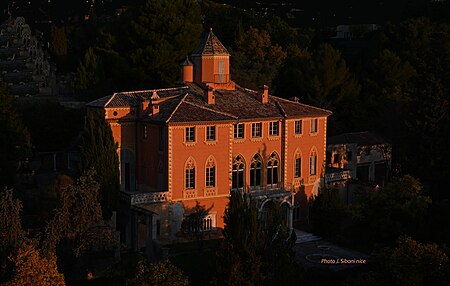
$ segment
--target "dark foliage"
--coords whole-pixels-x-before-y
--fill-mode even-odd
[[[114,140],[110,126],[106,121],[102,112],[98,114],[88,114],[85,118],[84,126],[79,147],[80,153],[80,158],[79,169],[81,173],[86,172],[92,168],[96,171],[95,179],[100,185],[100,201],[102,208],[102,212],[105,219],[111,217],[111,211],[117,208],[119,193],[119,161],[117,151],[117,144]]]
[[[0,160],[0,188],[2,189],[6,186],[12,187],[14,183],[16,173],[20,165],[19,164],[20,160],[24,157],[27,149],[30,148],[30,136],[19,115],[14,108],[12,104],[12,97],[7,90],[2,78],[0,78]]]

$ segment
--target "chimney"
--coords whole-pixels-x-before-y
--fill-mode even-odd
[[[193,82],[193,65],[189,60],[187,56],[186,59],[183,63],[181,63],[182,69],[181,73],[182,73],[181,79],[182,77],[182,82]]]
[[[258,100],[262,102],[260,103],[268,103],[269,100],[268,95],[268,88],[270,88],[266,85],[263,86],[263,91],[260,93],[258,93]]]
[[[208,104],[215,104],[215,101],[214,88],[208,85],[206,90],[204,92],[205,102],[206,100]]]
[[[295,97],[290,97],[289,100],[297,103],[300,103],[300,99],[298,97],[294,96]]]
[[[155,115],[159,113],[159,108],[160,98],[157,93],[158,92],[154,91],[151,97],[152,113],[152,115]]]

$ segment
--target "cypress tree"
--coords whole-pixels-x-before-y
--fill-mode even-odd
[[[295,236],[286,224],[282,214],[282,209],[278,202],[267,202],[268,206],[266,219],[262,218],[255,200],[246,194],[232,191],[229,203],[225,211],[224,220],[225,225],[223,233],[224,238],[217,253],[218,261],[214,285],[298,285],[302,275],[302,268],[296,263],[293,249],[295,242]]]
[[[88,114],[85,118],[84,127],[79,148],[80,152],[80,158],[79,169],[80,173],[85,173],[91,168],[95,169],[96,173],[95,179],[100,185],[100,201],[104,218],[109,218],[112,210],[116,209],[118,201],[119,187],[119,161],[117,151],[118,146],[113,137],[111,129],[104,117],[99,114]]]
[[[260,255],[261,251],[261,239],[260,224],[258,218],[258,210],[255,201],[251,200],[247,195],[239,192],[231,192],[230,200],[224,215],[224,219],[225,227],[223,232],[224,239],[218,251],[218,264],[215,279],[212,284],[219,285],[262,285],[265,277],[262,272],[262,263]]]
[[[11,187],[14,183],[15,174],[19,166],[19,162],[25,154],[26,149],[30,147],[30,136],[28,131],[17,112],[13,109],[12,102],[13,100],[4,83],[2,78],[0,78],[0,160],[0,189],[6,186]]]

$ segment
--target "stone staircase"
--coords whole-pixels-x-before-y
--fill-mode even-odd
[[[304,243],[314,241],[321,240],[322,238],[310,233],[305,232],[297,229],[294,229],[295,232],[297,237],[296,244]]]

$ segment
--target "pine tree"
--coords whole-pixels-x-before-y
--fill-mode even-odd
[[[75,88],[77,93],[80,98],[89,101],[96,99],[105,95],[107,86],[104,70],[101,62],[98,56],[95,54],[94,49],[90,48],[86,52],[84,59],[80,64],[77,70],[75,81]]]
[[[119,191],[119,161],[117,151],[118,146],[114,140],[110,126],[106,121],[104,116],[89,114],[85,118],[84,128],[79,148],[80,152],[80,160],[79,169],[81,173],[86,172],[92,168],[96,171],[95,179],[100,185],[100,201],[104,218],[110,218],[112,210],[116,209],[118,201]]]
[[[146,81],[152,80],[151,84],[155,86],[163,86],[171,84],[179,79],[179,64],[195,47],[198,42],[202,29],[201,22],[201,13],[198,1],[190,0],[175,0],[171,1],[161,0],[151,0],[142,5],[130,23],[130,27],[127,31],[127,38],[122,39],[127,42],[126,49],[122,51],[129,56],[128,58],[133,66],[144,71],[146,76]]]
[[[237,40],[235,44],[236,48],[232,51],[233,57],[231,57],[232,63],[231,67],[233,75],[237,83],[250,88],[257,89],[262,87],[262,85],[270,85],[278,72],[279,68],[286,58],[286,54],[279,45],[272,44],[269,34],[265,31],[260,31],[255,28],[250,28],[247,32],[241,35]]]

